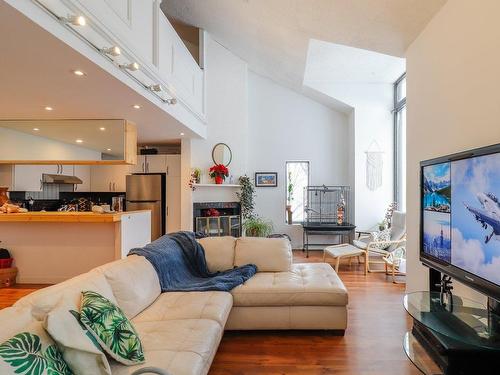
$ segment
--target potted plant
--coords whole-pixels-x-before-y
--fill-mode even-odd
[[[288,173],[288,177],[287,192],[288,192],[287,197],[287,203],[286,207],[287,217],[287,222],[288,224],[292,224],[293,219],[292,214],[292,210],[293,194],[294,184],[293,186],[291,172]]]
[[[240,186],[240,192],[235,193],[240,201],[241,209],[241,217],[245,220],[255,217],[253,212],[254,208],[255,188],[252,182],[249,177],[245,175],[246,176],[242,176],[238,179]]]
[[[271,234],[273,229],[273,225],[271,222],[258,217],[253,217],[246,220],[243,225],[245,232],[246,236],[251,237],[266,237]]]
[[[210,177],[214,179],[216,185],[217,184],[221,184],[224,182],[225,178],[229,176],[229,172],[227,167],[225,165],[221,164],[216,164],[210,168],[209,173]]]

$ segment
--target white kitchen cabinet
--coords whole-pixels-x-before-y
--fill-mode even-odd
[[[172,177],[180,177],[181,175],[181,155],[167,155],[166,159],[168,170],[168,175]]]
[[[167,156],[169,155],[160,154],[158,155],[147,155],[146,160],[146,173],[167,173]]]
[[[112,165],[106,166],[100,165],[102,166],[91,166],[91,192],[126,192],[126,175],[130,174],[129,166],[117,165]]]
[[[129,169],[130,173],[146,173],[146,155],[138,155],[137,158],[137,164],[135,165],[131,165]]]
[[[117,38],[123,44],[133,51],[136,55],[148,63],[152,64],[154,59],[154,30],[155,24],[154,20],[156,12],[159,11],[159,2],[154,0],[69,0],[74,4],[81,9],[83,9],[99,22]]]
[[[91,190],[91,167],[87,165],[75,165],[74,168],[74,175],[82,180],[82,184],[75,184],[75,188],[74,188],[76,192],[90,192]]]
[[[13,182],[12,191],[42,191],[42,174],[58,174],[73,175],[73,165],[13,165]]]

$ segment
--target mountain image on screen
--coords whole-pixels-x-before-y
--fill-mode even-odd
[[[426,167],[424,170],[424,179],[423,184],[424,200],[423,202],[425,210],[450,213],[451,207],[451,186],[450,163],[443,163]]]
[[[423,242],[423,248],[424,252],[436,258],[445,262],[451,262],[451,184],[450,163],[443,163],[425,167],[423,171],[423,207],[424,211]]]
[[[500,203],[498,198],[500,194],[500,154],[492,154],[468,159],[460,160],[453,163],[451,177],[452,187],[452,257],[451,261],[453,265],[494,283],[500,286]]]

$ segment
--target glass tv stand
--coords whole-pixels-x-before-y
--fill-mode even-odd
[[[407,332],[404,338],[403,346],[408,357],[421,372],[427,375],[455,374],[457,370],[464,371],[464,366],[470,366],[475,369],[471,373],[483,374],[481,367],[488,358],[500,358],[500,317],[490,312],[484,305],[468,299],[449,294],[442,300],[442,295],[438,292],[417,292],[404,295],[404,307],[412,318],[414,323],[412,331]],[[490,362],[492,374],[500,374],[500,367]]]

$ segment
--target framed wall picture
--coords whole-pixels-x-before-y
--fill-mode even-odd
[[[256,172],[255,175],[255,186],[258,187],[277,187],[278,183],[278,173],[276,172]]]

